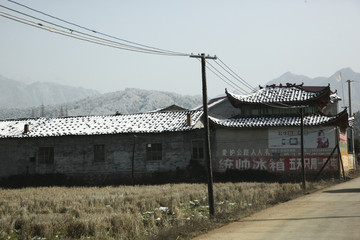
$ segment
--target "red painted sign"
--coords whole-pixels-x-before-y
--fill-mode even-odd
[[[294,172],[301,171],[302,167],[301,160],[301,156],[289,156],[281,157],[280,156],[278,160],[274,160],[272,156],[260,156],[262,157],[254,156],[249,157],[243,156],[225,156],[216,159],[217,163],[217,168],[220,173],[229,169],[248,170],[262,170],[270,172]],[[305,170],[309,171],[313,171],[320,170],[321,168],[328,158],[329,156],[319,155],[317,156],[307,156],[304,158],[305,164]],[[337,170],[337,155],[334,155],[330,160],[325,169],[333,170]]]

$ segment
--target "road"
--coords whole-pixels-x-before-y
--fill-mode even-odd
[[[249,240],[259,240],[264,239],[269,240],[274,239],[279,240],[298,239],[302,239],[328,240],[333,239],[339,240],[344,239],[349,240],[353,239],[360,240],[360,177],[325,189],[275,206],[264,210],[218,229],[212,231],[196,238],[193,240],[240,240],[244,239]]]

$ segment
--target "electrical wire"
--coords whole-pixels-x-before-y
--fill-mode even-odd
[[[65,36],[92,43],[109,47],[130,51],[151,54],[174,56],[191,56],[188,54],[172,51],[141,44],[97,31],[71,22],[49,14],[30,7],[12,0],[7,1],[27,9],[65,23],[103,36],[121,41],[119,42],[96,36],[63,26],[16,10],[2,5],[0,7],[1,7],[16,13],[42,22],[43,23],[38,23],[3,12],[0,12],[1,16],[17,22]],[[207,66],[208,69],[223,81],[242,93],[246,93],[247,91],[236,83],[228,78],[225,74],[208,62],[212,69]],[[236,73],[220,59],[221,65],[216,61],[214,62],[224,70],[224,71],[244,86],[252,91],[255,89]],[[46,23],[55,27],[46,26],[44,23]]]
[[[208,66],[206,64],[206,68],[210,71],[221,80],[225,83],[229,85],[231,87],[239,91],[242,91],[238,89],[237,88],[235,85],[233,85],[229,82],[224,79],[218,74]],[[200,62],[202,61],[198,58],[195,58]]]
[[[230,85],[232,87],[238,91],[243,94],[247,92],[246,91],[234,82],[227,77],[216,68],[210,63],[207,61],[206,61],[207,63],[206,68],[209,70],[221,80],[226,83]],[[226,79],[228,80],[225,80]]]
[[[163,53],[164,52],[159,52],[152,50],[142,49],[137,47],[135,48],[131,46],[124,45],[124,44],[111,41],[102,38],[94,37],[92,36],[87,34],[83,36],[78,34],[76,34],[58,29],[48,26],[45,25],[41,23],[38,23],[22,18],[3,12],[0,11],[0,16],[21,23],[44,30],[50,31],[50,32],[77,39],[80,40],[85,41],[96,44],[114,48],[131,51],[136,52],[151,54],[163,55],[170,56],[174,56],[173,54]],[[90,36],[92,37],[87,37]]]
[[[74,33],[78,33],[85,36],[96,39],[104,41],[108,43],[115,44],[121,46],[125,47],[123,48],[128,48],[136,50],[146,51],[150,51],[148,49],[144,48],[135,47],[130,45],[117,42],[103,38],[95,36],[85,33],[62,26],[45,20],[29,15],[13,9],[7,7],[2,5],[0,5],[0,7],[2,7],[6,9],[17,13],[34,19],[50,24],[54,26],[59,27],[66,30],[67,31],[72,34]],[[151,50],[152,51],[155,53],[159,53],[161,54],[163,53],[159,51],[155,51]],[[39,24],[43,25],[45,24],[37,23],[30,21],[31,22],[35,24]],[[29,21],[29,20],[21,18],[22,20]],[[14,17],[13,15],[7,14],[8,15]]]
[[[154,51],[150,51],[146,49],[133,48],[130,46],[120,43],[101,38],[87,34],[82,33],[81,32],[69,29],[62,26],[47,22],[48,23],[70,31],[70,32],[58,29],[38,23],[22,18],[0,11],[0,16],[21,23],[34,27],[45,30],[65,36],[92,43],[109,47],[125,50],[151,54],[168,55],[167,53],[158,52]],[[224,82],[228,84],[235,89],[239,91],[243,94],[248,92],[231,80],[222,73],[208,61],[207,62],[212,68],[206,66],[208,70],[209,70],[220,79]],[[261,103],[267,106],[278,108],[299,108],[287,104],[281,103],[277,103],[273,104],[269,103]],[[226,69],[219,65],[222,69],[229,73]],[[33,17],[38,20],[44,20]],[[5,6],[0,5],[1,8]],[[80,35],[83,34],[84,36]],[[227,80],[223,79],[226,78]],[[80,34],[75,33],[81,33]]]
[[[39,23],[35,23],[30,21],[24,20],[24,19],[13,16],[8,16],[10,15],[2,12],[0,12],[0,16],[7,18],[14,21],[28,25],[34,27],[44,30],[51,31],[49,32],[55,33],[66,36],[81,40],[106,46],[118,48],[128,50],[132,50],[125,48],[117,47],[113,45],[101,43],[101,42],[90,39],[91,38],[79,37],[79,36],[75,34],[71,34],[54,28],[49,27]]]
[[[147,45],[142,44],[131,41],[107,34],[79,25],[52,15],[35,9],[23,4],[17,2],[12,0],[7,0],[10,2],[17,5],[27,9],[46,16],[57,20],[82,29],[111,38],[137,46],[151,50],[151,49],[155,51],[162,52],[163,55],[185,56],[189,56],[189,54],[182,53],[163,49],[154,47]]]
[[[239,91],[243,93],[241,94],[246,94],[249,92],[247,91],[236,83],[231,80],[221,72],[220,71],[219,69],[218,69],[214,66],[208,61],[207,62],[209,66],[210,66],[217,72],[222,76],[232,83],[234,85],[237,87],[237,90],[241,90]]]
[[[239,91],[241,91],[234,85],[233,85],[225,80],[215,72],[211,69],[208,67],[206,68],[209,70],[216,76],[221,80],[233,88]]]
[[[122,43],[95,36],[65,27],[61,25],[50,22],[40,18],[35,17],[25,13],[0,5],[2,7],[6,9],[16,13],[36,20],[41,22],[35,22],[28,19],[23,18],[4,12],[0,12],[0,16],[23,24],[47,31],[76,39],[96,44],[119,49],[138,52],[145,53],[163,55],[169,55],[174,56],[174,54],[170,54],[158,51],[141,48]],[[246,92],[244,89],[234,82],[227,77],[211,64],[208,64],[214,69],[212,69],[207,66],[207,68],[223,81],[231,86],[241,92]],[[43,23],[46,23],[55,27],[48,26]],[[179,56],[184,56],[183,54]],[[235,76],[231,74],[233,77]],[[223,77],[219,76],[222,75]],[[223,79],[226,78],[227,80]]]
[[[218,57],[217,60],[218,60],[226,67],[220,66],[222,65],[217,62],[219,61],[216,61],[214,62],[234,78],[242,84],[244,85],[252,91],[253,91],[257,90],[246,81],[237,74],[227,65]]]

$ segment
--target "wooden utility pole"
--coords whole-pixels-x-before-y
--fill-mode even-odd
[[[354,130],[352,125],[350,128],[350,131],[347,132],[351,134],[352,153],[353,155],[353,166],[355,170],[356,168],[356,160],[355,151],[354,134]],[[348,84],[348,89],[349,105],[349,117],[352,117],[352,113],[351,96],[351,82],[355,82],[351,80],[347,80]]]
[[[206,56],[203,52],[201,55],[191,55],[190,57],[196,58],[200,58],[201,60],[202,74],[202,84],[203,106],[203,117],[205,132],[205,157],[207,170],[208,192],[209,211],[210,217],[214,216],[214,211],[215,213],[214,207],[213,184],[212,163],[211,156],[210,137],[209,124],[207,99],[207,95],[206,72],[206,59],[217,59],[217,57]]]
[[[347,79],[348,85],[348,90],[349,104],[349,115],[351,118],[352,114],[351,99],[351,85],[350,83],[354,81],[348,80]]]
[[[301,110],[301,153],[302,171],[302,182],[303,190],[306,191],[306,183],[305,168],[304,151],[304,124],[303,120],[304,116],[304,107],[301,107],[300,112]]]

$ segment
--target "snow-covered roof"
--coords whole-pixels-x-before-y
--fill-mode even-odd
[[[208,108],[210,109],[214,106],[226,100],[227,98],[226,96],[223,96],[215,98],[209,100],[208,103]],[[200,105],[195,107],[191,110],[201,110],[203,109],[203,105]]]
[[[187,131],[193,129],[202,115],[203,111],[170,111],[168,112],[144,113],[138,114],[103,116],[88,116],[76,117],[54,118],[46,118],[0,121],[0,138],[13,138],[36,137],[65,136],[68,135],[98,135],[111,134],[134,133],[151,133],[172,132]],[[29,126],[29,132],[24,134],[24,128],[26,124]],[[191,115],[191,126],[188,125],[188,115]]]
[[[277,127],[296,126],[300,126],[301,122],[301,117],[258,117],[250,118],[218,119],[210,116],[210,120],[213,124],[224,127],[237,128],[265,127]],[[304,126],[309,126],[330,125],[332,124],[337,125],[335,122],[340,119],[347,119],[347,114],[345,110],[337,115],[333,116],[317,115],[313,115],[305,116],[303,120],[304,122]]]
[[[240,102],[247,103],[291,103],[295,103],[307,101],[315,99],[322,96],[323,94],[328,93],[330,94],[330,90],[329,86],[323,87],[313,87],[311,88],[299,85],[293,85],[289,85],[281,86],[276,86],[274,85],[259,89],[259,90],[253,93],[245,95],[240,95],[231,93],[226,90],[226,93],[230,100],[232,99]]]

